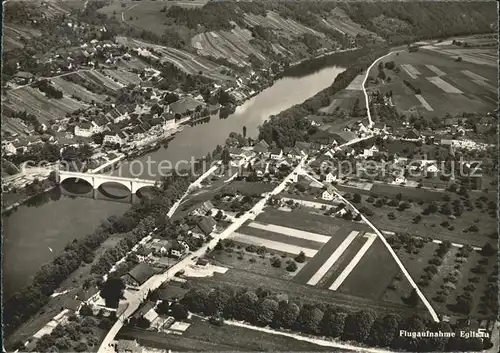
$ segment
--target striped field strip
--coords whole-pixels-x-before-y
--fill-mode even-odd
[[[338,259],[346,250],[356,237],[360,233],[356,231],[352,231],[346,238],[318,270],[309,280],[307,284],[315,286],[328,271]]]
[[[291,228],[270,224],[263,224],[255,221],[248,224],[249,227],[264,230],[270,231],[282,234],[293,237],[310,240],[322,243],[327,243],[331,237],[315,233],[307,232]]]
[[[337,278],[334,282],[329,289],[336,291],[352,271],[377,238],[377,235],[373,233],[370,233],[367,240],[363,246],[353,258],[351,261]]]
[[[302,250],[306,256],[310,258],[314,257],[318,251],[318,250],[306,248],[280,242],[273,241],[253,236],[242,234],[243,233],[234,232],[234,240],[249,244],[260,246],[264,246],[268,249],[270,249],[298,255]]]

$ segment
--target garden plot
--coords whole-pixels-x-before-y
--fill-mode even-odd
[[[361,74],[357,76],[356,76],[354,80],[346,87],[346,90],[362,90],[363,88],[362,86],[365,74]]]
[[[390,254],[383,243],[380,239],[374,238],[373,244],[371,244],[356,265],[345,279],[343,279],[336,291],[373,299],[381,299],[386,289],[392,280],[399,272],[399,267]]]
[[[322,235],[299,230],[292,228],[267,224],[263,224],[259,222],[250,222],[246,228],[242,228],[239,232],[234,232],[234,240],[240,242],[260,246],[264,246],[270,249],[296,255],[303,251],[307,257],[311,258],[315,256],[318,251],[324,244],[330,240],[330,237]]]
[[[103,86],[110,90],[114,92],[118,92],[123,86],[100,72],[95,70],[89,71],[81,71],[77,74],[85,79],[85,80],[93,82],[101,87]]]
[[[424,108],[428,111],[434,111],[434,110],[430,105],[425,99],[422,95],[416,94],[415,96],[421,103]]]
[[[440,70],[440,69],[433,65],[425,65],[427,68],[433,72],[438,76],[442,76],[446,75],[446,73]]]
[[[458,94],[462,94],[463,92],[457,88],[453,86],[439,77],[427,77],[427,81],[428,80],[435,85],[441,89],[446,93]]]
[[[7,100],[3,103],[5,107],[17,111],[25,111],[28,113],[34,114],[40,121],[42,123],[48,124],[48,121],[52,119],[60,119],[64,118],[66,114],[79,109],[87,109],[88,105],[66,96],[60,99],[50,99],[42,92],[29,86],[27,86],[20,89],[7,91]]]
[[[357,236],[360,233],[356,231],[352,231],[344,240],[340,245],[330,256],[323,264],[318,270],[307,282],[308,285],[316,285],[323,277],[333,265],[346,250]]]
[[[247,235],[241,233],[235,232],[233,234],[234,240],[240,242],[252,245],[261,246],[274,250],[297,255],[302,251],[304,252],[307,257],[314,257],[318,251],[314,249],[302,248],[302,247],[284,243]]]
[[[141,81],[141,80],[137,74],[123,70],[104,70],[105,74],[110,77],[117,80],[123,85],[126,86],[130,84],[138,85]]]
[[[401,64],[401,66],[408,75],[413,79],[417,79],[421,74],[413,65],[409,64]]]
[[[300,247],[308,248],[312,249],[317,250],[321,249],[325,243],[307,239],[296,237],[291,237],[287,234],[272,232],[266,229],[261,229],[253,227],[252,228],[250,224],[239,229],[239,233],[252,236],[263,239],[271,240],[277,242],[284,243],[288,243]]]
[[[364,28],[359,24],[351,20],[349,16],[340,8],[334,8],[326,19],[322,19],[322,22],[327,26],[345,35],[346,34],[352,37],[356,37],[358,34],[368,36],[375,38],[380,41],[384,41],[381,37],[370,31]]]
[[[253,222],[249,224],[249,228],[250,227],[258,229],[267,230],[277,233],[285,234],[291,237],[299,238],[313,241],[321,243],[325,243],[330,240],[329,236],[308,232],[302,231],[297,229],[269,224],[264,224],[257,222]]]
[[[50,79],[54,86],[62,91],[64,96],[73,96],[77,97],[87,103],[91,103],[92,101],[102,103],[108,97],[100,94],[96,94],[77,84],[59,77]]]
[[[377,238],[377,235],[373,233],[368,233],[365,235],[367,239],[365,243],[352,259],[351,261],[335,280],[333,284],[328,288],[331,290],[337,290],[357,265],[365,254],[369,249]]]

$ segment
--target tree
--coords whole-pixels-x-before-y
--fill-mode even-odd
[[[497,251],[494,246],[493,247],[490,243],[486,243],[482,248],[481,250],[481,254],[484,256],[492,256],[496,254],[497,252]]]
[[[273,257],[271,260],[271,264],[273,267],[280,268],[282,264],[281,259],[277,257]]]
[[[298,267],[295,261],[292,260],[288,265],[287,264],[286,270],[290,272],[294,272],[296,271]]]
[[[157,305],[156,312],[161,315],[165,315],[169,313],[170,305],[168,301],[169,300],[163,300],[160,302],[161,303]]]
[[[356,313],[348,315],[345,322],[345,326],[343,334],[342,339],[347,340],[355,340],[359,342],[363,342],[367,339],[371,329],[376,317],[372,311],[367,310],[363,310]]]
[[[246,138],[247,129],[246,126],[243,126],[242,130],[243,134],[243,137]]]
[[[177,320],[183,320],[187,319],[189,313],[187,309],[183,304],[179,303],[175,303],[172,307],[172,316]]]
[[[292,328],[296,322],[300,313],[300,307],[294,303],[290,303],[285,301],[279,302],[279,309],[274,318],[273,326],[279,328],[279,327],[286,328]]]
[[[227,287],[223,287],[221,288],[217,288],[211,291],[208,295],[208,300],[205,309],[205,315],[213,315],[217,313],[225,313],[229,318],[232,314],[230,305],[233,300],[234,292],[231,288]]]
[[[353,200],[351,200],[355,203],[359,203],[361,202],[361,198],[360,194],[356,193],[353,196]]]
[[[305,251],[301,251],[295,258],[295,261],[299,263],[301,263],[305,262],[306,258],[306,256],[304,252]]]
[[[277,301],[271,299],[265,298],[260,304],[258,309],[257,318],[257,322],[265,326],[266,325],[270,324],[273,320],[275,315],[278,311],[279,309],[279,305]]]
[[[309,306],[305,304],[299,315],[298,322],[301,328],[304,332],[313,334],[318,332],[320,325],[322,319],[324,314],[322,310],[317,307]]]
[[[334,338],[340,336],[343,332],[345,321],[347,314],[339,312],[331,308],[330,308],[325,311],[323,318],[320,324],[321,332],[326,335]]]
[[[412,291],[407,299],[408,304],[413,307],[416,307],[418,304],[420,299],[416,290],[417,289],[412,289]]]
[[[186,293],[180,302],[187,307],[189,311],[196,313],[204,313],[208,302],[208,294],[206,290],[199,288],[193,288]]]
[[[84,304],[79,311],[79,314],[83,316],[93,316],[93,311],[90,305],[86,304]]]
[[[222,152],[221,159],[223,164],[226,166],[228,165],[230,160],[231,160],[229,149],[226,147]]]
[[[121,278],[111,277],[103,284],[101,288],[100,295],[104,298],[106,306],[110,308],[118,308],[119,302],[123,297],[123,292],[125,288],[125,284]]]
[[[235,308],[233,313],[234,317],[238,320],[243,320],[252,323],[256,322],[257,315],[257,311],[259,302],[259,298],[253,291],[248,291],[236,297]]]
[[[376,319],[371,329],[368,341],[371,345],[383,347],[390,346],[392,342],[398,335],[398,330],[400,318],[393,314],[388,314],[382,319]]]

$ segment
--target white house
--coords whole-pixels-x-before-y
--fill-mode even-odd
[[[426,168],[427,175],[432,176],[436,176],[438,172],[438,167],[434,164],[429,164],[431,165],[427,165]]]
[[[322,194],[322,199],[328,201],[332,201],[334,198],[334,194],[331,193],[327,190],[325,190]]]
[[[394,184],[401,184],[406,183],[407,180],[406,179],[404,176],[396,176],[394,182]]]
[[[91,123],[87,122],[83,122],[75,126],[75,128],[74,132],[75,136],[84,137],[91,137],[93,134],[93,127]]]
[[[274,160],[281,160],[283,157],[283,153],[282,149],[278,148],[274,148],[270,150],[270,158]]]
[[[17,153],[17,149],[11,141],[3,146],[5,151],[6,155],[12,155]]]
[[[337,181],[337,176],[333,175],[332,173],[328,173],[325,178],[325,180],[327,183],[331,183],[335,181]]]
[[[364,149],[363,153],[363,157],[365,158],[369,157],[373,157],[374,154],[379,152],[378,146],[374,145],[372,147],[368,149]]]
[[[120,144],[120,145],[124,142],[118,134],[115,135],[108,135],[104,136],[103,143],[104,144]]]
[[[94,122],[91,123],[86,121],[86,122],[79,123],[79,124],[75,126],[75,136],[86,137],[90,137],[95,134],[103,131],[107,128],[106,127],[105,125],[99,125]]]
[[[171,130],[176,128],[177,126],[176,122],[175,121],[175,117],[171,114],[164,114],[163,117],[165,120],[164,126],[163,126],[165,130]]]

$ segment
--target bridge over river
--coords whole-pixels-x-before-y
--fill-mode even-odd
[[[60,184],[68,179],[72,179],[83,180],[90,184],[94,188],[92,189],[97,189],[104,184],[109,183],[115,183],[120,184],[126,187],[132,194],[136,194],[139,190],[145,187],[154,187],[157,181],[153,180],[140,179],[136,178],[131,178],[121,177],[103,174],[86,173],[80,172],[76,172],[62,171],[60,170],[56,172],[56,181]]]

